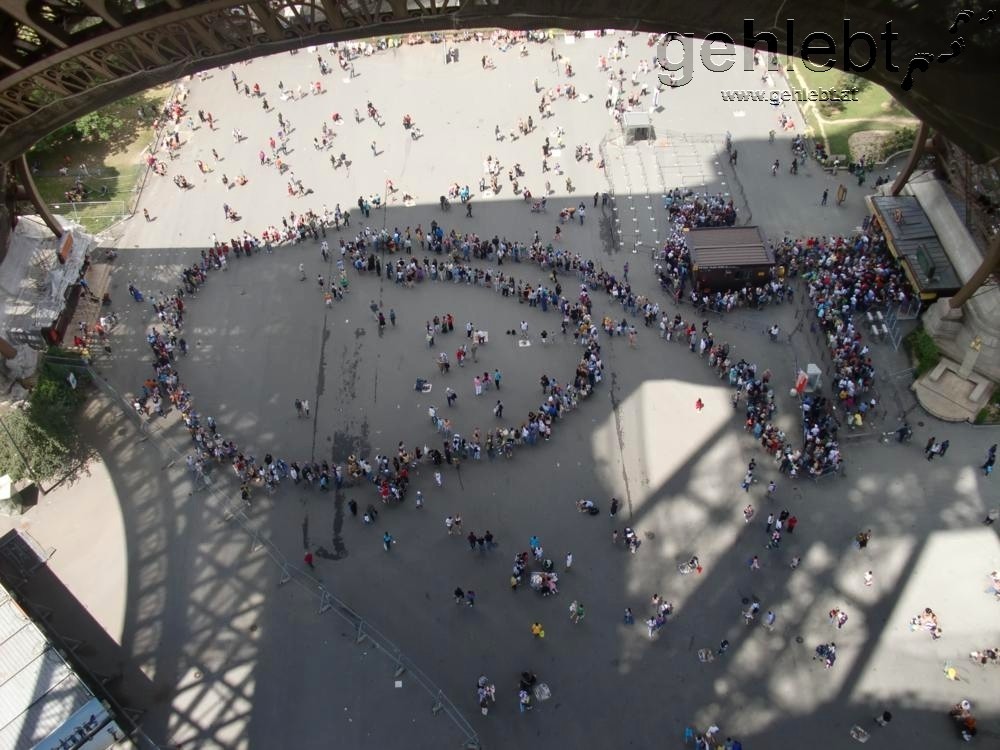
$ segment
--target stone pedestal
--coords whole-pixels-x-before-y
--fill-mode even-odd
[[[963,359],[958,371],[959,376],[967,379],[970,377],[980,353],[981,341],[977,338],[970,346]]]
[[[922,322],[928,334],[940,344],[940,340],[954,341],[961,334],[963,325],[963,314],[961,309],[954,309],[949,306],[947,298],[940,298],[933,303],[923,316]]]
[[[922,320],[925,330],[931,335],[943,354],[960,363],[965,363],[971,342],[978,337],[982,348],[972,363],[973,370],[995,382],[1000,382],[1000,290],[996,287],[985,287],[959,310],[950,309],[947,299],[938,300],[924,313]]]

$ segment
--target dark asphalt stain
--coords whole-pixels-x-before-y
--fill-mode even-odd
[[[313,420],[311,454],[310,461],[315,461],[316,453],[316,446],[318,419],[320,412],[320,404],[325,391],[326,347],[331,335],[329,329],[328,314],[324,316],[317,380],[315,399],[315,405],[313,413]]]
[[[360,338],[366,335],[366,329],[360,327],[355,329],[355,334],[354,334],[356,339]]]
[[[340,463],[346,462],[347,457],[353,454],[360,457],[365,457],[371,454],[372,447],[368,440],[368,425],[366,420],[362,426],[362,435],[338,431],[334,433],[331,448],[331,460]]]
[[[342,537],[342,533],[344,517],[345,494],[342,488],[335,489],[334,500],[334,518],[332,524],[332,528],[331,543],[334,549],[333,553],[329,555],[328,559],[335,560],[341,560],[347,557],[349,553]]]
[[[308,514],[306,514],[302,523],[302,528],[303,548],[308,549],[310,545],[309,542],[309,521]]]
[[[598,222],[599,226],[599,236],[607,255],[614,254],[615,250],[614,236],[612,226],[613,216],[602,215]]]
[[[626,500],[630,518],[633,514],[633,510],[630,487],[626,462],[624,456],[624,435],[620,411],[620,403],[617,393],[617,373],[612,370],[609,392],[609,396],[611,401],[615,422],[615,428],[619,451],[622,473],[625,489]]]
[[[357,341],[353,351],[349,353],[345,345],[341,360],[342,370],[340,394],[340,399],[342,403],[353,401],[356,397],[357,387],[358,373],[361,356],[361,343]]]

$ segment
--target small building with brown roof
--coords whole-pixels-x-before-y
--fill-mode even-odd
[[[770,250],[762,232],[758,226],[718,227],[692,229],[686,236],[691,258],[693,277],[697,288],[715,291],[722,291],[740,289],[746,285],[759,286],[770,280],[772,270],[775,264],[774,253]]]

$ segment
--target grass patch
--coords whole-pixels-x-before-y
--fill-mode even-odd
[[[858,95],[858,101],[845,102],[842,109],[825,108],[821,113],[819,103],[798,103],[815,137],[826,136],[828,153],[850,156],[849,138],[854,133],[869,130],[895,131],[908,125],[916,126],[918,122],[886,89],[875,84],[866,84]],[[836,69],[823,72],[810,71],[799,58],[785,59],[790,86],[796,90],[840,89],[851,85],[846,74]],[[819,116],[823,117],[823,129],[819,127]]]
[[[846,102],[843,111],[825,116],[825,119],[869,119],[881,117],[891,117],[914,118],[885,88],[871,83],[859,93],[857,102],[852,101]],[[791,65],[804,82],[807,89],[814,90],[843,88],[846,74],[836,69],[823,72],[816,72],[808,69],[801,60],[792,58]],[[796,80],[792,78],[793,86]]]
[[[161,86],[119,101],[89,116],[92,135],[83,138],[79,125],[84,118],[45,137],[27,154],[41,197],[55,212],[80,223],[90,232],[100,232],[122,217],[131,213],[137,196],[136,190],[144,169],[143,153],[154,141],[153,120],[159,113],[171,90],[171,86]],[[86,189],[81,201],[72,202],[67,194],[73,190],[78,177]],[[141,105],[145,109],[146,117],[140,117],[138,110]],[[58,173],[63,166],[69,169],[65,177]],[[95,121],[101,124],[99,128],[92,126]]]
[[[916,376],[920,377],[930,371],[937,366],[941,358],[940,351],[930,335],[922,328],[916,328],[904,338],[904,345],[911,356],[916,362]]]
[[[87,190],[84,202],[71,202],[66,194],[74,188],[77,178],[73,176],[47,175],[36,176],[35,180],[42,198],[55,212],[80,223],[89,232],[96,233],[102,231],[131,211],[139,178],[145,167],[139,163],[117,167],[111,166],[90,170],[90,177],[84,176],[80,178]]]

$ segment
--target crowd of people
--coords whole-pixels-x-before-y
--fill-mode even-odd
[[[287,461],[268,452],[260,460],[221,435],[214,419],[200,415],[175,366],[178,357],[188,353],[183,335],[185,296],[196,294],[213,271],[226,270],[229,257],[253,257],[265,243],[249,234],[224,241],[213,238],[214,246],[202,252],[200,260],[181,272],[180,284],[173,294],[156,296],[151,302],[157,321],[146,336],[153,355],[153,375],[140,386],[133,404],[139,414],[165,416],[171,404],[178,410],[192,438],[192,453],[186,458],[189,469],[198,477],[207,477],[214,466],[230,463],[239,480],[243,499],[248,501],[254,487],[265,487],[272,491],[285,479],[324,491],[368,480],[383,503],[405,500],[411,470],[423,463],[436,467],[468,459],[511,457],[516,449],[551,437],[556,421],[590,394],[601,381],[603,366],[597,328],[589,324],[591,303],[584,284],[575,304],[550,289],[536,288],[499,273],[494,289],[531,306],[551,304],[575,325],[574,336],[584,350],[570,384],[562,384],[547,375],[542,376],[544,401],[518,425],[502,426],[482,432],[477,428],[468,440],[451,429],[450,421],[439,417],[432,406],[431,420],[442,439],[442,449],[409,449],[400,441],[395,456],[347,457],[343,464],[309,461]],[[359,273],[364,274],[374,256],[366,253],[364,240],[342,246]],[[585,279],[600,276],[591,263],[582,263],[577,255],[578,270]],[[453,268],[440,272],[435,258],[431,278],[458,277]],[[303,414],[303,402],[297,400],[296,411]],[[144,301],[141,294],[132,295],[137,303]],[[494,414],[502,419],[502,406]],[[371,520],[378,514],[366,512]]]
[[[909,299],[907,283],[878,240],[813,239],[785,241],[778,250],[781,272],[764,284],[723,292],[692,288],[683,294],[693,275],[685,232],[696,227],[733,226],[738,212],[729,196],[673,190],[663,200],[673,231],[657,257],[655,271],[661,285],[679,304],[687,295],[694,309],[690,316],[666,311],[657,301],[637,292],[628,281],[628,263],[622,275],[610,271],[554,239],[486,237],[433,223],[426,232],[422,226],[378,230],[352,224],[351,213],[339,207],[293,211],[255,235],[246,230],[223,240],[214,236],[199,260],[182,271],[177,291],[150,299],[157,320],[147,333],[153,371],[138,390],[133,407],[145,417],[176,409],[191,435],[188,469],[200,479],[225,466],[235,471],[243,501],[249,502],[255,487],[273,491],[288,482],[323,492],[355,485],[374,495],[361,516],[365,524],[376,523],[379,505],[401,504],[410,496],[411,472],[426,467],[440,487],[444,466],[483,459],[512,458],[520,449],[550,440],[564,415],[593,393],[603,379],[600,334],[627,337],[633,347],[640,329],[658,330],[661,340],[686,346],[732,387],[732,408],[783,475],[820,477],[841,463],[833,404],[852,414],[869,408],[874,366],[852,317],[859,312]],[[316,278],[327,306],[343,298],[355,279],[377,277],[407,289],[423,283],[462,284],[488,289],[508,301],[555,314],[553,323],[536,335],[542,345],[559,335],[582,347],[575,371],[565,384],[543,373],[541,403],[521,420],[504,420],[501,400],[493,410],[498,426],[464,435],[433,405],[427,411],[440,447],[398,443],[394,455],[346,455],[342,461],[285,460],[276,446],[259,457],[222,435],[213,417],[200,414],[176,367],[188,350],[184,335],[185,300],[234,259],[249,259],[309,240],[319,243],[323,260],[332,259],[337,271]],[[771,371],[734,355],[730,343],[716,340],[704,311],[723,313],[792,300],[791,278],[805,277],[818,328],[826,336],[836,373],[832,396],[808,395],[801,400],[803,446],[797,447],[776,424],[776,403]],[[269,143],[271,157],[260,151],[260,165],[275,168],[287,179],[289,196],[309,193],[283,162],[291,124],[279,114],[281,130]],[[476,361],[479,330],[469,320],[464,341],[459,327],[456,362]],[[539,545],[531,544],[532,554],[541,565],[539,592],[556,594],[558,578]],[[646,625],[651,639],[668,623],[674,606],[656,597]],[[637,93],[624,94],[624,69],[615,74],[605,58],[616,111],[632,105]],[[785,510],[776,527],[767,519],[768,549],[778,548],[783,527],[790,533],[797,521]],[[517,553],[510,578],[511,589],[532,578],[528,553]],[[538,112],[549,117],[554,98],[576,95],[573,86],[561,86],[542,97]],[[454,328],[447,315],[428,324],[429,347]],[[495,687],[483,676],[476,687],[483,715],[495,698]],[[383,199],[375,193],[357,200],[362,222]],[[531,708],[534,675],[518,692],[522,712]],[[331,149],[336,132],[325,124],[313,147]],[[829,669],[835,663],[836,644],[817,647],[817,655]],[[641,542],[634,529],[625,528],[625,545],[635,554]],[[608,313],[595,317],[593,297],[604,291]],[[477,396],[493,382],[488,370],[474,379]],[[493,537],[468,536],[472,550],[489,548]],[[473,606],[475,592],[456,589],[455,600]],[[751,460],[742,487],[746,492],[757,481]],[[353,73],[352,53],[338,55],[338,66]],[[183,102],[174,102],[169,111],[175,122],[184,116]],[[751,625],[760,609],[757,600],[742,616]],[[583,606],[574,600],[571,615],[576,623],[583,619]],[[296,399],[296,413],[309,417],[309,402]],[[521,165],[516,164],[508,176],[517,192]],[[455,184],[455,196],[467,203],[470,191]],[[329,230],[343,230],[332,248],[326,239]],[[372,309],[381,330],[387,321],[379,307]],[[580,500],[580,512],[597,511],[592,501]],[[623,59],[618,43],[607,54],[611,60]],[[535,622],[531,633],[544,639],[542,625]],[[388,553],[393,541],[387,530],[382,540]],[[448,352],[440,352],[436,361],[448,365]],[[625,624],[634,624],[631,609],[626,608]],[[352,499],[346,507],[357,516],[357,502]],[[749,504],[744,512],[748,525],[754,512]],[[318,56],[322,74],[330,72],[323,58]],[[454,391],[446,389],[448,407],[454,402]],[[518,128],[522,136],[535,129],[530,125]],[[416,491],[416,507],[423,507],[422,493]],[[528,338],[527,323],[522,323],[521,338]],[[700,742],[714,741],[711,729]],[[696,556],[690,569],[702,570]]]

